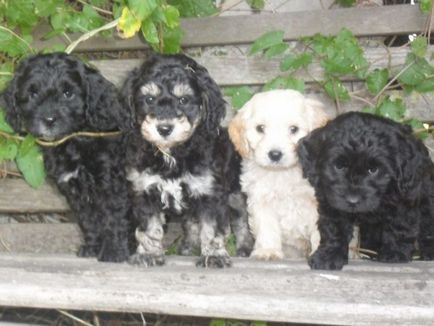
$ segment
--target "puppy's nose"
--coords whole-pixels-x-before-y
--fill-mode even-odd
[[[346,195],[345,198],[347,202],[353,205],[354,205],[360,202],[361,198],[360,196],[354,195]]]
[[[277,162],[281,159],[283,155],[281,151],[277,150],[271,150],[268,154],[269,157],[271,161],[276,162]]]
[[[166,137],[170,135],[174,128],[174,126],[170,124],[161,124],[157,126],[157,130],[160,135],[164,137]]]
[[[57,118],[53,116],[48,116],[50,117],[46,117],[43,119],[45,124],[46,125],[50,127],[51,126],[56,122]]]

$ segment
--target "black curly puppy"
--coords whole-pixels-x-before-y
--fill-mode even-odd
[[[26,132],[46,140],[55,140],[77,131],[105,131],[116,130],[121,127],[120,121],[127,126],[128,117],[122,109],[116,88],[99,73],[72,56],[60,53],[31,56],[19,64],[14,77],[2,95],[5,106],[7,120],[17,132]],[[126,260],[129,256],[128,243],[128,196],[127,183],[122,163],[123,137],[87,138],[82,137],[71,139],[59,146],[43,148],[44,165],[48,176],[54,181],[74,212],[84,236],[84,242],[77,255],[84,257],[98,256],[98,260],[117,262]]]
[[[420,226],[426,223],[432,223],[433,217],[428,196],[426,190],[429,186],[432,164],[425,145],[413,135],[411,128],[388,119],[364,113],[351,112],[339,116],[324,127],[317,129],[299,142],[298,151],[305,175],[314,187],[319,203],[319,218],[318,225],[321,237],[320,247],[308,260],[312,269],[341,269],[348,261],[348,244],[352,236],[353,224],[359,224],[363,244],[378,252],[378,260],[384,262],[407,262],[411,260],[415,247],[415,242],[419,238],[422,255],[429,259],[428,246],[423,244],[431,235],[420,232]]]
[[[200,247],[201,256],[197,266],[221,267],[230,266],[229,254],[225,248],[225,240],[230,228],[230,208],[227,203],[231,194],[231,202],[243,202],[238,192],[240,187],[238,180],[240,161],[229,140],[227,132],[220,127],[220,123],[225,114],[225,103],[218,87],[209,75],[206,69],[185,55],[153,55],[138,69],[131,72],[123,88],[123,93],[134,118],[135,126],[127,153],[127,164],[128,178],[134,193],[133,214],[140,226],[136,231],[136,239],[139,243],[136,254],[131,257],[130,262],[150,266],[164,263],[164,255],[162,247],[163,229],[166,216],[181,218],[183,225],[184,237],[180,253],[186,255],[192,254],[194,247]],[[239,251],[248,254],[248,249],[242,245],[244,239],[238,237]],[[241,234],[249,238],[247,228],[241,227]]]

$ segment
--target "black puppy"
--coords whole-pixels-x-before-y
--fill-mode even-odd
[[[411,260],[415,247],[415,242],[419,237],[420,249],[423,257],[430,258],[423,241],[431,236],[419,228],[426,223],[432,223],[433,218],[428,194],[425,190],[430,187],[430,176],[433,170],[432,164],[425,145],[413,135],[411,128],[388,119],[364,113],[351,112],[339,116],[324,127],[317,129],[300,141],[298,151],[305,175],[314,187],[319,203],[319,218],[318,225],[321,237],[320,247],[308,260],[312,269],[341,269],[348,261],[348,244],[351,238],[354,224],[359,224],[363,244],[378,252],[377,260],[385,262],[407,262]]]
[[[99,73],[72,56],[61,53],[31,56],[20,63],[12,80],[2,95],[5,103],[6,119],[17,132],[28,132],[35,136],[48,140],[54,140],[77,131],[105,131],[116,130],[123,126],[127,126],[128,117],[122,109],[116,88]],[[129,255],[127,234],[128,230],[127,212],[129,207],[127,184],[123,167],[123,138],[119,136],[107,138],[74,138],[57,147],[43,147],[44,164],[48,175],[57,185],[62,194],[66,196],[69,204],[76,216],[84,237],[84,243],[78,252],[78,256],[89,257],[97,256],[100,261],[125,261]]]
[[[240,159],[234,150],[226,132],[219,125],[225,114],[225,103],[218,87],[209,75],[206,69],[184,55],[153,55],[138,69],[131,72],[123,88],[123,93],[134,118],[135,128],[129,144],[127,156],[127,169],[134,200],[133,207],[133,215],[140,225],[136,232],[136,238],[139,243],[136,254],[131,257],[131,262],[148,266],[165,263],[162,245],[164,217],[178,217],[183,221],[184,239],[180,250],[181,254],[190,255],[195,247],[200,247],[201,257],[198,262],[198,266],[221,267],[230,266],[229,255],[225,248],[225,239],[230,229],[230,208],[227,201],[242,203],[238,178],[240,166]],[[241,226],[238,231],[245,238],[239,237],[238,246],[239,251],[247,255],[249,251],[243,241],[250,237],[246,227]]]

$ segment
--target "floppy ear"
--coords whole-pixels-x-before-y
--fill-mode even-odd
[[[136,122],[136,110],[134,100],[134,90],[137,84],[138,76],[140,76],[141,72],[137,67],[129,73],[127,78],[124,82],[121,89],[121,102],[123,106],[129,117],[131,125],[132,127]]]
[[[127,108],[123,107],[121,98],[119,93],[115,86],[107,80],[97,71],[82,64],[83,68],[81,72],[87,90],[86,93],[86,121],[91,127],[101,131],[116,130],[116,129],[125,130],[129,129],[131,126],[131,117]]]
[[[321,154],[321,150],[325,144],[326,132],[325,127],[321,127],[313,131],[309,134],[299,140],[297,147],[297,152],[300,162],[302,166],[303,173],[303,177],[307,178],[311,184],[315,187],[318,185],[319,181],[319,166],[318,168],[319,157]]]
[[[198,84],[201,89],[202,97],[203,114],[206,126],[208,130],[215,131],[217,132],[219,126],[226,113],[226,104],[219,87],[216,83],[211,77],[206,69],[200,65],[196,64],[193,68],[195,72],[196,76],[198,80]]]
[[[424,179],[428,176],[429,172],[432,167],[432,163],[427,149],[421,140],[417,139],[413,134],[406,133],[400,135],[398,142],[398,150],[396,150],[397,170],[397,178],[398,190],[402,195],[411,200],[415,200],[419,196],[421,187]]]
[[[311,131],[315,129],[323,126],[328,122],[329,118],[325,112],[324,105],[323,103],[314,99],[306,98],[305,100],[305,104],[307,112],[307,114],[309,122],[309,127]]]
[[[228,126],[228,132],[231,140],[239,154],[244,158],[248,158],[250,155],[250,147],[246,138],[245,132],[246,126],[245,127],[246,113],[246,106],[244,106],[235,116],[230,122]]]

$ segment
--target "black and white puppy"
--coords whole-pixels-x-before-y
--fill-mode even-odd
[[[84,64],[78,58],[61,53],[32,56],[22,61],[19,65],[12,80],[2,95],[5,106],[7,120],[17,132],[26,132],[46,140],[55,140],[72,133],[80,131],[109,131],[119,129],[124,122],[127,127],[128,117],[123,111],[116,88],[98,72]],[[128,190],[122,160],[126,157],[122,153],[123,147],[123,137],[106,138],[73,138],[58,146],[43,148],[43,157],[47,174],[56,184],[61,192],[66,198],[77,219],[84,236],[84,242],[77,255],[84,257],[96,257],[101,261],[121,262],[129,257],[128,240]]]
[[[133,215],[140,226],[136,231],[136,239],[139,243],[136,254],[131,257],[130,262],[149,266],[165,263],[162,245],[164,217],[180,218],[183,224],[184,238],[180,250],[181,254],[190,255],[195,247],[200,248],[201,256],[197,264],[206,267],[224,267],[230,265],[229,255],[225,247],[225,241],[230,229],[230,209],[228,203],[230,194],[236,194],[240,187],[238,178],[240,167],[240,159],[230,143],[227,132],[220,127],[220,123],[225,114],[225,103],[219,88],[204,67],[185,55],[153,55],[139,68],[131,72],[123,88],[123,94],[134,117],[135,129],[129,144],[127,154],[127,166],[128,176],[133,192]],[[247,228],[241,228],[241,234],[249,238]],[[233,196],[230,201],[242,201],[240,197]],[[241,244],[238,251],[244,251]]]
[[[418,239],[422,258],[429,259],[429,238],[434,236],[427,230],[422,229],[424,224],[432,224],[434,211],[430,208],[429,188],[433,170],[433,165],[424,144],[412,134],[411,128],[388,119],[364,113],[349,112],[340,116],[301,140],[298,150],[304,173],[314,187],[319,204],[319,219],[318,223],[321,239],[319,248],[308,260],[312,269],[341,269],[348,261],[348,244],[352,236],[353,224],[358,224],[360,228],[362,246],[378,252],[377,260],[384,262],[407,262],[411,260]]]

